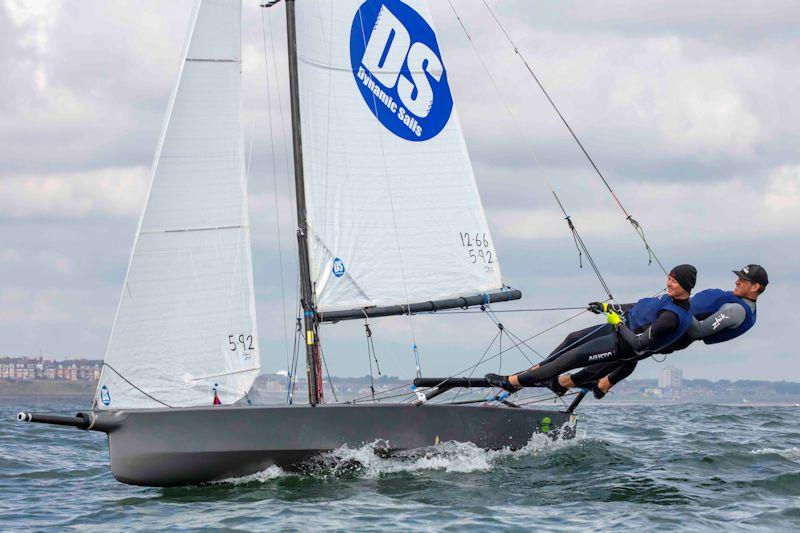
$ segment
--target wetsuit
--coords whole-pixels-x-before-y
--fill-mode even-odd
[[[517,374],[521,386],[537,386],[546,381],[567,371],[579,368],[586,368],[586,374],[577,376],[580,381],[596,374],[601,367],[607,367],[609,371],[615,372],[615,379],[621,380],[632,372],[637,359],[645,358],[661,350],[664,340],[676,335],[679,329],[687,327],[682,325],[685,321],[685,317],[679,317],[675,312],[665,309],[660,311],[652,322],[641,326],[634,330],[622,323],[617,330],[609,325],[581,330],[570,334],[549,357],[536,368]],[[673,304],[687,313],[689,309],[689,300],[679,300],[671,299],[664,304]],[[623,305],[623,312],[629,312],[639,303]],[[620,364],[634,362],[633,366]],[[608,367],[608,363],[613,363],[614,367]]]
[[[704,312],[695,316],[692,324],[683,336],[667,347],[654,353],[663,354],[668,354],[685,349],[696,340],[703,340],[709,343],[724,332],[734,332],[740,329],[756,312],[756,302],[742,298],[741,301],[749,307],[750,313],[739,302],[724,303],[713,313]],[[586,385],[607,376],[612,386],[629,376],[636,368],[637,361],[627,361],[591,366],[583,369],[571,375],[573,382],[578,386]]]

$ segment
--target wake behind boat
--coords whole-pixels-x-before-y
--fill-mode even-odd
[[[425,0],[286,0],[302,323],[301,338],[305,346],[309,405],[247,406],[247,394],[260,370],[261,351],[256,323],[241,104],[241,0],[201,0],[196,7],[180,75],[155,158],[151,188],[137,233],[115,323],[92,408],[73,417],[20,413],[19,420],[65,425],[108,433],[112,473],[121,481],[140,485],[167,486],[206,482],[255,473],[274,465],[291,468],[323,452],[374,443],[388,453],[454,441],[469,442],[488,449],[521,448],[538,432],[569,437],[574,433],[574,410],[583,392],[567,410],[533,409],[510,400],[507,392],[497,393],[486,380],[420,377],[404,403],[378,403],[387,398],[373,392],[370,403],[325,403],[322,376],[320,324],[492,304],[521,298],[521,293],[505,285],[457,115],[428,5]],[[435,404],[430,400],[458,387],[490,388],[485,399]]]

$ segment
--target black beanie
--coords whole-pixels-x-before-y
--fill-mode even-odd
[[[697,271],[694,266],[687,264],[683,264],[675,267],[670,271],[669,275],[675,279],[686,291],[690,292],[695,287],[697,275]]]

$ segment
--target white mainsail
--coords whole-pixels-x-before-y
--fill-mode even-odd
[[[447,74],[426,0],[304,0],[296,3],[300,106],[311,275],[319,312],[420,302],[486,293],[503,288],[501,273],[447,79]]]
[[[222,403],[233,403],[246,395],[259,371],[260,361],[256,325],[241,117],[241,0],[201,0],[196,7],[178,85],[172,99],[153,168],[151,189],[136,238],[121,299],[99,384],[95,403],[98,408],[129,408],[212,405],[215,387]]]

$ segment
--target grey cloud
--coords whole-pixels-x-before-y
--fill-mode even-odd
[[[746,3],[540,3],[492,2],[627,206],[641,222],[665,264],[689,261],[698,265],[704,286],[727,286],[731,265],[762,261],[774,279],[760,306],[759,325],[745,341],[727,347],[725,353],[694,348],[675,361],[692,377],[800,378],[798,365],[786,363],[794,315],[789,295],[799,291],[798,257],[788,241],[798,236],[797,209],[790,206],[776,216],[760,203],[775,169],[799,164],[794,140],[800,118],[794,101],[800,82],[796,39],[797,11],[790,2]],[[603,295],[588,266],[578,269],[574,243],[540,175],[547,174],[563,197],[618,298],[631,300],[659,289],[664,275],[648,263],[643,248],[603,187],[487,18],[479,0],[456,2],[544,167],[539,171],[523,138],[516,132],[445,2],[432,2],[460,114],[506,278],[526,294],[519,307],[574,306]],[[192,5],[188,2],[106,3],[63,3],[44,54],[21,44],[27,30],[14,26],[0,9],[0,63],[14,73],[0,89],[3,126],[0,154],[0,183],[31,177],[77,180],[108,168],[149,168],[173,83]],[[85,213],[35,209],[23,194],[27,215],[21,218],[0,212],[0,293],[4,308],[0,326],[1,352],[26,354],[39,348],[55,356],[103,356],[137,222],[136,208],[94,208]],[[253,123],[257,127],[250,182],[255,279],[266,370],[284,366],[280,276],[273,202],[273,153],[267,142],[267,110],[259,8],[247,3],[244,25],[245,112],[248,141]],[[426,373],[449,373],[471,362],[495,333],[489,319],[480,315],[414,318]],[[286,288],[293,308],[296,279],[288,171],[283,151],[288,138],[273,114]],[[362,354],[363,324],[345,324],[323,330],[328,363],[335,374],[365,374]],[[412,372],[408,322],[384,320],[373,325],[385,372],[407,376]],[[280,72],[271,81],[271,110],[288,103],[282,8],[270,10]],[[517,334],[532,333],[553,324],[562,314],[502,315]],[[591,324],[592,318],[583,318],[536,340],[535,348],[546,351],[572,327]],[[721,109],[691,143],[681,136],[703,122],[704,104],[719,99]],[[760,195],[751,206],[736,199],[739,182],[752,182]],[[37,64],[45,65],[48,90],[40,96],[32,89]],[[755,136],[730,137],[750,117],[755,117]],[[680,208],[670,204],[676,183],[689,191]],[[519,355],[506,358],[503,369],[519,368],[527,363]],[[540,214],[535,227],[515,232],[513,225],[530,224],[529,213]]]

